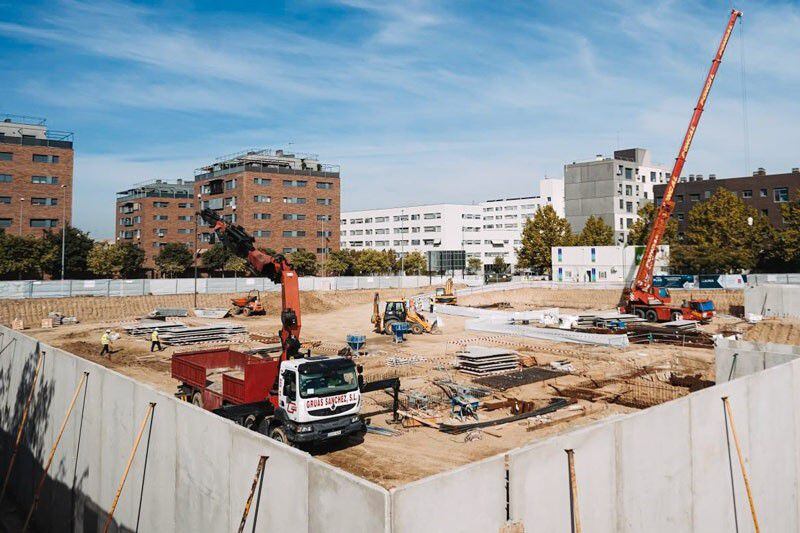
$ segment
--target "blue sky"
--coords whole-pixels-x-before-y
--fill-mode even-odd
[[[588,2],[512,2],[345,0],[283,2],[217,1],[124,2],[0,0],[0,68],[4,73],[0,94],[0,112],[48,117],[51,128],[75,131],[75,223],[100,238],[113,236],[113,193],[143,179],[191,177],[194,169],[221,155],[252,147],[282,147],[319,154],[324,162],[341,165],[344,210],[432,202],[472,202],[494,197],[536,194],[541,176],[562,176],[564,163],[631,146],[650,147],[654,160],[671,164],[730,9],[730,2],[603,0]],[[777,172],[800,166],[800,30],[800,6],[797,2],[742,2],[744,39],[736,28],[684,171],[743,176],[748,170],[743,130],[741,57],[745,58],[750,165]]]

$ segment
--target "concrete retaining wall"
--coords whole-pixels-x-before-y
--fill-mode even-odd
[[[726,339],[718,339],[715,345],[715,374],[717,383],[723,382],[757,373],[765,369],[780,365],[793,360],[800,358],[800,346],[769,343],[764,344],[740,340]]]
[[[800,318],[800,285],[780,284],[765,284],[767,285],[749,286],[745,289],[744,298],[745,312],[766,316],[783,317],[793,317]]]
[[[44,365],[37,384],[21,450],[10,483],[10,495],[25,512],[31,504],[34,486],[83,371],[90,372],[88,383],[77,404],[55,456],[35,520],[40,531],[68,530],[72,520],[76,531],[96,531],[104,525],[136,433],[150,401],[157,403],[151,427],[145,432],[114,516],[117,531],[141,531],[236,531],[260,454],[268,455],[256,531],[377,532],[390,531],[389,491],[320,462],[304,453],[282,445],[112,371],[4,328],[0,330],[0,477],[6,471],[13,439],[30,386],[39,350],[45,352]],[[254,503],[246,529],[250,532],[256,509]]]

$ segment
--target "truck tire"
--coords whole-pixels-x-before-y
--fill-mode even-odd
[[[242,312],[243,316],[248,317],[250,316],[252,312],[250,308],[246,307],[242,309]]]
[[[289,441],[286,433],[282,426],[276,426],[270,430],[269,437],[277,441],[291,446],[292,445]]]
[[[196,406],[203,408],[203,400],[202,393],[198,391],[199,392],[195,392],[192,396],[192,403]]]
[[[411,330],[413,334],[417,334],[418,335],[423,333],[424,329],[421,325],[416,323],[412,323],[411,326]]]
[[[640,308],[636,308],[634,311],[634,314],[639,318],[645,319],[645,312],[644,310]]]
[[[245,428],[250,429],[256,431],[258,424],[258,417],[254,414],[250,414],[243,419],[242,424]]]
[[[384,323],[384,333],[388,335],[393,335],[392,326],[393,324],[397,323],[397,321],[391,320]]]
[[[237,315],[241,314],[243,310],[242,308],[238,306],[235,306],[231,308],[230,313],[233,315]]]
[[[674,321],[675,321],[683,319],[683,314],[681,313],[683,312],[675,311],[671,313],[671,320]]]
[[[658,316],[657,312],[653,309],[650,309],[645,312],[645,319],[650,322],[658,322]]]

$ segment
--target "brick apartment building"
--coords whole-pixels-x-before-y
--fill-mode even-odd
[[[320,164],[317,156],[308,154],[292,154],[279,150],[248,150],[247,151],[219,158],[215,162],[196,171],[194,195],[201,198],[201,206],[216,210],[227,220],[243,226],[256,240],[256,246],[270,248],[286,254],[299,250],[315,252],[321,262],[327,253],[339,249],[340,175],[338,166]],[[211,235],[210,228],[203,226],[200,235],[201,242],[209,242]]]
[[[0,229],[14,235],[40,235],[44,230],[60,228],[71,220],[73,167],[73,134],[69,132],[54,131],[47,128],[45,119],[14,115],[0,115]]]
[[[687,177],[682,177],[675,190],[674,196],[675,204],[674,217],[678,222],[679,234],[685,230],[688,212],[698,203],[706,200],[711,197],[717,188],[722,187],[734,193],[748,205],[753,207],[767,217],[773,226],[780,229],[783,225],[781,210],[781,204],[797,199],[800,186],[800,169],[794,167],[790,173],[774,174],[767,174],[763,168],[759,168],[752,176],[718,179],[711,173],[706,180],[702,174],[691,174]],[[661,203],[666,185],[659,184],[654,187],[654,195],[657,206]]]
[[[194,246],[195,217],[196,205],[194,198],[194,184],[190,181],[178,180],[172,183],[162,180],[155,180],[135,185],[130,189],[118,192],[116,202],[116,242],[131,242],[141,247],[145,252],[145,268],[151,269],[155,268],[154,257],[158,254],[160,247],[167,243],[174,242],[185,244],[192,250]]]

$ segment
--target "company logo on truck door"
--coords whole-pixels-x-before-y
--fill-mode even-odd
[[[340,395],[317,398],[313,398],[306,400],[306,407],[309,409],[323,407],[335,408],[335,406],[339,404],[356,402],[358,398],[357,392],[351,392],[349,393]]]

